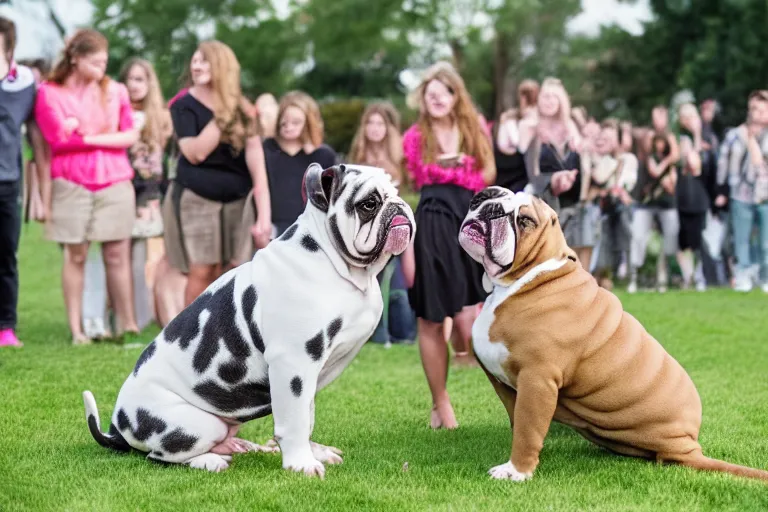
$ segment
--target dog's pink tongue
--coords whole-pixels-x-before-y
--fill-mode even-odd
[[[402,218],[405,222],[400,221],[401,216],[393,218],[384,248],[384,251],[397,255],[401,254],[407,247],[410,241],[410,226],[407,220],[403,216]]]

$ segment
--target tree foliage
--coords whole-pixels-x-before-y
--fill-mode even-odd
[[[562,78],[575,103],[585,105],[596,118],[611,114],[647,123],[653,104],[667,104],[676,92],[688,88],[698,100],[712,96],[721,102],[726,123],[735,124],[743,118],[746,96],[751,90],[768,86],[768,62],[763,55],[768,43],[768,2],[764,0],[650,0],[654,19],[645,23],[642,35],[633,35],[615,26],[603,27],[596,38],[568,34],[566,24],[582,10],[580,0],[284,0],[279,13],[273,0],[94,0],[94,26],[106,34],[111,44],[110,73],[116,73],[124,59],[137,54],[154,62],[166,96],[176,92],[199,38],[216,37],[232,47],[241,63],[243,88],[251,97],[268,90],[278,96],[289,89],[300,88],[322,101],[349,97],[402,99],[404,91],[399,78],[404,69],[420,70],[439,59],[451,59],[462,73],[478,107],[489,117],[514,104],[515,86],[524,78],[542,79],[550,75]]]
[[[653,104],[668,104],[675,93],[681,90],[691,90],[697,102],[710,97],[716,99],[722,104],[722,119],[728,125],[736,125],[743,120],[749,91],[768,87],[768,62],[763,56],[768,43],[768,3],[764,0],[652,0],[651,5],[655,18],[645,25],[643,35],[635,36],[615,27],[603,29],[596,39],[579,38],[571,41],[570,50],[563,60],[563,68],[570,79],[570,90],[598,116],[613,114],[648,123]]]

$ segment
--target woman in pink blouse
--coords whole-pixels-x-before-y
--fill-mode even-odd
[[[52,151],[50,220],[47,225],[47,238],[65,245],[62,279],[66,307],[74,344],[86,344],[91,342],[82,332],[81,316],[85,263],[90,242],[101,242],[107,274],[107,283],[121,331],[138,332],[133,310],[129,245],[135,214],[135,196],[131,180],[134,173],[125,150],[138,141],[138,132],[134,130],[130,102],[126,88],[105,75],[108,56],[106,38],[97,31],[85,29],[79,31],[70,39],[48,81],[40,86],[35,109],[37,122]]]
[[[473,195],[495,181],[496,171],[489,137],[481,124],[462,79],[449,64],[439,63],[428,70],[412,98],[420,111],[419,121],[404,134],[403,144],[406,167],[421,196],[415,217],[418,228],[414,242],[416,266],[415,282],[409,293],[409,300],[418,318],[418,335],[421,357],[433,399],[431,428],[454,428],[458,426],[447,391],[448,351],[443,333],[442,324],[446,318],[453,318],[454,334],[460,338],[454,342],[458,358],[469,359],[469,342],[477,304],[483,301],[486,295],[482,285],[483,268],[462,250],[457,242],[460,227]]]

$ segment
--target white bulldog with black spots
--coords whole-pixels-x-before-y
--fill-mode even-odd
[[[325,170],[313,163],[305,174],[306,209],[294,224],[247,263],[224,274],[164,329],[145,349],[119,392],[108,433],[101,433],[95,400],[89,390],[83,393],[89,430],[99,445],[122,451],[139,450],[153,460],[216,471],[226,470],[233,454],[250,451],[281,451],[283,468],[323,477],[326,463],[341,463],[340,450],[311,442],[315,393],[338,377],[373,333],[384,307],[376,276],[392,256],[403,252],[415,236],[415,221],[410,207],[398,195],[387,174],[380,168],[340,165]],[[274,418],[274,440],[263,446],[235,437],[242,423],[271,414]]]

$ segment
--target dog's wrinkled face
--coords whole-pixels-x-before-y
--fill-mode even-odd
[[[309,201],[317,208],[326,213],[325,223],[331,240],[341,255],[348,264],[355,267],[367,267],[393,255],[400,255],[414,239],[416,227],[413,213],[409,205],[400,197],[389,176],[382,168],[342,164],[324,170],[317,164],[311,164],[305,176],[305,190]]]
[[[485,189],[476,194],[471,201],[469,211],[460,229],[459,242],[463,249],[475,260],[481,263],[492,281],[501,282],[515,280],[519,270],[544,261],[551,257],[571,257],[572,253],[567,247],[558,222],[557,213],[543,201],[538,198],[523,192],[514,193],[505,188],[494,186]],[[546,236],[549,230],[557,230],[553,236]]]

